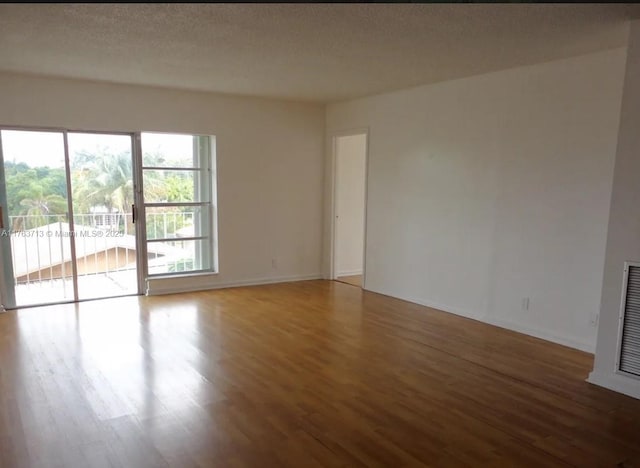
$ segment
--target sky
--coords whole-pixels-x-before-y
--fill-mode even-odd
[[[24,162],[33,167],[39,167],[64,168],[64,151],[63,134],[59,132],[51,132],[12,130],[2,130],[0,134],[2,141],[2,155],[5,161]],[[127,135],[116,135],[68,132],[70,158],[77,151],[91,151],[97,148],[106,147],[116,155],[131,150],[131,137]],[[184,135],[153,133],[142,133],[143,153],[147,151],[153,153],[161,149],[167,161],[184,159],[185,155],[192,156],[192,136]]]

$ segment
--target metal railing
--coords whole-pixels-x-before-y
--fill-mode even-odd
[[[70,232],[67,215],[27,215],[9,216],[11,251],[16,285],[46,282],[73,277],[70,237],[75,238],[76,260],[78,276],[98,275],[111,276],[122,276],[123,272],[136,271],[136,248],[135,229],[131,214],[127,213],[90,213],[74,215],[74,233]],[[184,243],[180,241],[179,230],[193,226],[196,214],[192,211],[177,212],[146,213],[146,228],[149,239],[160,238],[176,239],[176,241],[167,243],[171,247],[184,248]],[[149,259],[155,260],[163,256],[161,252],[149,250]]]

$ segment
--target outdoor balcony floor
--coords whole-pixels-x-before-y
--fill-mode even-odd
[[[137,284],[136,271],[132,269],[124,271],[83,275],[78,275],[78,292],[80,300],[87,299],[119,296],[133,294],[137,294]],[[15,286],[16,302],[19,306],[73,301],[73,285],[70,277],[64,280],[60,279],[37,281],[32,281],[26,284],[19,284]]]

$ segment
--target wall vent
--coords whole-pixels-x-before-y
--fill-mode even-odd
[[[634,375],[640,377],[640,263],[633,263],[627,262],[625,266],[620,321],[619,357],[618,362],[618,370],[622,372]]]

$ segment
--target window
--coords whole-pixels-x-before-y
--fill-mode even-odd
[[[216,271],[215,201],[215,137],[209,136],[151,133],[141,133],[143,203],[146,228],[145,238],[149,276],[211,271]]]

